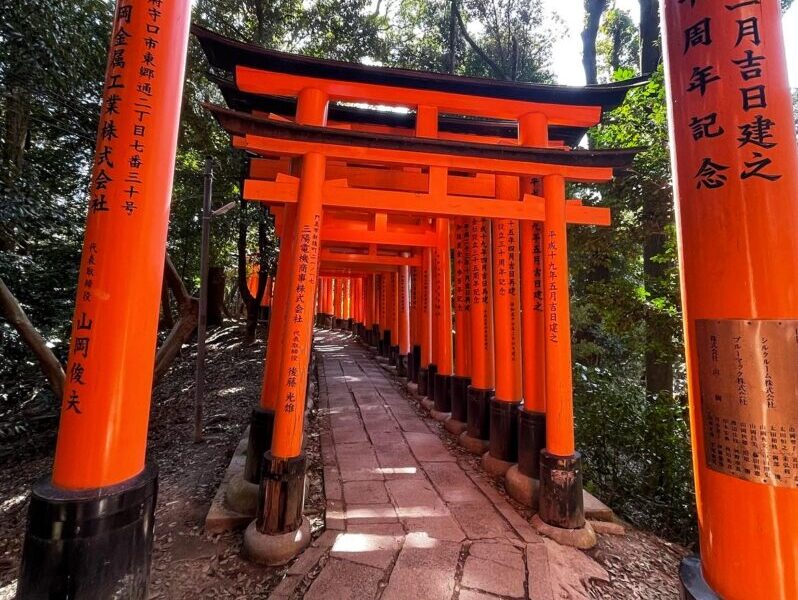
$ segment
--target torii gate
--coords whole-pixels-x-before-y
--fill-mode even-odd
[[[436,216],[436,229],[447,250],[434,253],[433,277],[438,276],[433,311],[441,313],[436,330],[441,342],[435,345],[433,389],[435,408],[450,410],[449,383],[453,374],[451,343],[449,218],[467,216],[495,219],[499,228],[493,249],[499,270],[511,264],[511,280],[517,277],[519,238],[517,220],[534,220],[546,222],[548,265],[544,278],[551,290],[546,296],[550,317],[546,364],[552,383],[547,400],[558,409],[549,411],[549,451],[544,451],[540,516],[551,525],[574,528],[584,526],[579,458],[574,449],[570,381],[570,343],[561,332],[569,329],[566,291],[565,225],[571,214],[582,214],[590,208],[565,202],[564,180],[601,181],[611,178],[613,168],[627,165],[634,152],[586,153],[547,149],[549,120],[590,126],[600,117],[600,107],[569,108],[495,97],[488,106],[465,94],[424,90],[409,84],[388,86],[369,82],[362,72],[355,77],[340,73],[351,66],[321,61],[309,68],[307,61],[286,67],[287,56],[237,44],[198,29],[203,47],[217,66],[231,59],[238,89],[249,93],[297,97],[295,124],[282,117],[244,113],[207,105],[232,137],[234,146],[260,156],[303,157],[298,171],[286,164],[273,181],[245,180],[244,198],[296,206],[293,240],[286,238],[299,253],[281,252],[281,263],[294,262],[285,285],[315,298],[316,272],[305,264],[318,262],[321,252],[322,207],[350,210],[411,213]],[[303,380],[308,366],[299,364],[297,347],[310,347],[311,324],[296,293],[286,314],[282,338],[270,341],[266,359],[282,347],[280,384],[263,388],[278,394],[269,407],[275,411],[274,435],[264,468],[267,489],[256,520],[245,537],[251,556],[263,549],[263,536],[301,530],[301,508],[285,502],[300,487],[302,415],[295,391],[287,386],[286,368]],[[487,458],[509,467],[516,459],[517,406],[521,400],[520,286],[514,284],[497,297],[496,315],[507,314],[509,327],[495,327],[496,346],[510,348],[508,365],[496,379],[496,397],[490,400],[490,444]],[[330,99],[351,101],[407,104],[416,107],[415,137],[358,130],[355,126],[328,127],[326,118]],[[516,119],[521,134],[515,146],[477,143],[472,138],[438,139],[438,116],[444,110]],[[342,164],[420,167],[427,185],[419,191],[352,186],[345,181],[329,179],[325,167]],[[449,171],[494,174],[492,199],[456,194],[449,189]],[[543,178],[544,197],[521,191],[520,176]],[[291,464],[296,483],[269,483],[269,472],[282,470]],[[551,477],[551,470],[570,472],[570,478]],[[297,279],[302,273],[297,263],[310,275],[301,281]]]

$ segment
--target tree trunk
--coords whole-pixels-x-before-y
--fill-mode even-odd
[[[63,369],[59,361],[47,345],[45,341],[32,324],[17,300],[0,278],[0,312],[16,330],[24,342],[36,357],[43,372],[56,398],[60,401],[62,397],[65,378]]]
[[[448,40],[448,54],[447,58],[446,71],[451,74],[454,74],[456,67],[456,51],[458,26],[457,23],[457,11],[459,10],[457,0],[451,0],[450,5]]]
[[[639,0],[640,8],[640,66],[642,74],[648,74],[655,71],[661,59],[661,45],[659,25],[659,4],[658,0]]]
[[[171,329],[174,325],[174,319],[172,313],[169,292],[169,288],[164,278],[161,293],[161,313],[162,315],[160,329]]]
[[[244,340],[245,345],[254,343],[256,336],[258,316],[261,302],[265,290],[268,266],[266,258],[266,232],[265,215],[261,211],[258,230],[260,261],[258,284],[258,288],[254,297],[250,292],[248,286],[247,267],[246,244],[247,228],[248,222],[246,212],[248,203],[241,197],[241,206],[239,213],[238,260],[238,288],[246,310],[246,322]]]
[[[643,251],[643,266],[646,290],[650,297],[658,297],[666,293],[666,285],[664,281],[668,265],[656,259],[664,253],[667,241],[666,226],[671,220],[672,193],[652,194],[645,199],[642,219],[643,229],[646,233]],[[649,397],[662,393],[673,394],[673,354],[662,348],[663,344],[670,346],[669,340],[663,341],[665,335],[669,335],[668,329],[656,314],[648,314],[646,318],[646,337],[645,372],[646,392]],[[658,0],[640,0],[641,15],[640,20],[640,67],[641,73],[647,74],[655,71],[661,58],[661,48],[658,6]]]
[[[156,382],[167,370],[178,354],[184,343],[189,339],[196,329],[198,322],[198,300],[190,296],[182,280],[167,253],[165,260],[164,280],[177,301],[179,312],[178,320],[157,352],[154,370],[154,378]]]
[[[208,274],[208,285],[207,326],[211,327],[220,326],[223,322],[223,312],[225,284],[225,276],[223,267],[217,266],[210,266]]]
[[[597,84],[596,42],[599,28],[602,15],[607,7],[607,0],[585,0],[585,25],[582,33],[583,51],[583,66],[587,85]]]

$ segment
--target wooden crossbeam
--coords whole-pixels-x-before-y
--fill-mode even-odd
[[[533,112],[544,113],[551,124],[559,124],[590,127],[599,122],[603,110],[598,106],[569,105],[497,98],[488,98],[472,95],[367,83],[362,83],[296,75],[238,65],[235,70],[236,85],[241,91],[267,95],[296,97],[302,89],[312,88],[324,91],[333,101],[364,102],[381,105],[416,107],[420,104],[435,106],[443,113],[482,116],[500,119],[517,119],[523,115]]]
[[[378,168],[363,166],[355,166],[329,161],[327,168],[327,179],[346,179],[352,187],[363,187],[414,192],[422,192],[428,189],[429,175],[417,169],[401,168]],[[475,175],[464,175],[448,174],[447,188],[450,193],[457,195],[485,197],[491,198],[495,196],[495,175],[482,173]],[[255,179],[275,180],[279,174],[289,173],[290,161],[286,159],[252,158],[250,162],[250,178]]]
[[[545,216],[544,202],[542,198],[525,193],[522,201],[487,199],[441,194],[403,192],[353,188],[338,180],[326,182],[323,195],[325,207],[345,208],[386,212],[415,213],[435,217],[451,217],[464,216],[543,221]],[[244,183],[244,199],[272,203],[288,204],[297,202],[298,192],[298,180],[292,178],[275,182],[247,179]],[[584,206],[580,203],[568,201],[566,209],[567,222],[573,224],[609,226],[611,217],[609,208]]]
[[[609,167],[566,165],[474,156],[439,153],[408,149],[384,148],[337,144],[318,140],[310,141],[269,136],[247,135],[232,135],[233,146],[267,156],[300,156],[310,153],[320,153],[329,158],[368,164],[388,164],[427,167],[440,167],[454,170],[536,177],[542,177],[548,175],[562,175],[566,180],[586,182],[603,182],[611,180],[613,176],[613,169]]]
[[[363,254],[351,252],[337,252],[328,248],[322,248],[320,255],[320,260],[325,264],[346,264],[369,265],[394,266],[401,266],[405,265],[419,267],[421,266],[421,258],[418,256],[407,256],[409,257],[398,256],[382,255],[374,253]]]

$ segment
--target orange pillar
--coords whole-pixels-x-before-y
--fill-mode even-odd
[[[420,366],[420,333],[419,328],[420,320],[419,315],[420,301],[420,286],[419,267],[410,267],[410,353],[408,357],[408,378],[410,382],[418,384],[418,370]]]
[[[517,459],[517,409],[522,398],[520,309],[519,230],[518,221],[507,219],[495,219],[493,223],[493,262],[494,286],[493,290],[494,308],[495,396],[490,405],[490,448],[485,457],[485,467],[495,474],[503,474]],[[496,198],[508,200],[518,200],[520,192],[518,177],[496,175]]]
[[[490,401],[494,392],[493,280],[492,273],[492,257],[491,224],[489,219],[478,217],[470,219],[469,252],[471,298],[470,303],[471,381],[467,391],[467,430],[460,436],[460,442],[467,450],[481,455],[487,448],[490,432]]]
[[[387,275],[388,279],[387,295],[388,307],[388,323],[391,334],[390,357],[394,365],[399,349],[399,340],[400,336],[399,327],[398,296],[398,272],[391,272]]]
[[[388,309],[389,304],[388,299],[388,285],[389,273],[384,273],[379,276],[380,282],[379,292],[380,308],[380,327],[382,343],[381,350],[382,356],[387,358],[390,354],[391,337],[390,326],[390,315]]]
[[[540,452],[546,447],[545,428],[545,366],[542,251],[542,222],[520,221],[521,305],[523,408],[519,413],[518,442],[518,475],[539,480],[540,464]],[[519,118],[519,144],[525,146],[548,147],[548,126],[546,116],[540,113],[530,113]],[[537,498],[529,495],[526,491],[534,491],[534,485],[512,486],[509,480],[516,474],[508,472],[508,487],[517,501],[535,506]],[[542,195],[542,181],[526,179],[522,181],[522,193],[533,193],[538,196]],[[512,493],[515,488],[520,493]]]
[[[418,393],[422,396],[431,396],[433,387],[430,383],[430,368],[432,368],[432,375],[434,376],[433,354],[432,297],[433,252],[431,248],[424,248],[422,252],[422,261],[420,285],[419,331],[421,351],[421,357],[418,380]]]
[[[459,436],[467,426],[467,389],[471,382],[470,311],[470,278],[469,265],[470,235],[469,218],[460,218],[455,220],[454,245],[455,262],[454,273],[455,346],[455,373],[451,381],[451,416],[445,425],[448,431]]]
[[[543,234],[545,347],[546,449],[541,451],[539,515],[544,522],[554,526],[570,529],[583,527],[585,522],[582,495],[581,455],[575,451],[574,438],[571,345],[565,193],[565,181],[560,175],[550,175],[543,178],[543,191],[546,211]]]
[[[336,298],[335,305],[336,329],[342,329],[343,324],[345,309],[346,285],[345,279],[339,276],[336,280]]]
[[[310,152],[302,156],[298,197],[294,227],[290,232],[291,254],[295,258],[288,273],[289,301],[283,315],[285,345],[280,348],[281,360],[271,453],[266,454],[262,469],[263,477],[256,521],[246,530],[244,542],[245,552],[255,560],[269,561],[268,542],[264,544],[263,534],[274,535],[296,530],[294,543],[298,552],[310,542],[309,522],[302,517],[304,495],[305,461],[302,446],[307,380],[312,338],[312,303],[318,283],[318,263],[322,214],[322,190],[325,180],[326,160],[323,154]],[[297,102],[297,123],[323,125],[326,121],[328,98],[322,91],[307,87],[300,92]]]
[[[435,260],[434,283],[433,292],[434,296],[433,321],[436,339],[435,348],[435,363],[436,369],[433,392],[434,396],[435,417],[442,420],[447,418],[451,410],[451,380],[453,372],[452,331],[452,299],[450,237],[450,223],[448,219],[436,219],[436,229],[438,244],[434,250]],[[444,178],[447,171],[443,170],[439,175]]]
[[[17,595],[21,598],[126,594],[146,594],[158,469],[145,461],[158,318],[190,16],[190,1],[174,0],[150,14],[151,5],[144,0],[129,0],[117,3],[105,78],[103,102],[90,184],[90,197],[52,479],[34,485]],[[102,506],[116,506],[131,518],[123,524]],[[103,551],[110,546],[116,550],[110,556]]]
[[[798,164],[778,0],[724,2],[662,3],[672,160],[674,175],[691,427],[701,559],[682,563],[682,582],[692,594],[691,582],[704,579],[714,593],[726,600],[784,600],[798,598],[798,448],[795,440],[798,379],[798,346],[795,342],[798,320]]]
[[[399,344],[397,360],[397,375],[403,377],[407,375],[408,356],[411,350],[410,343],[410,280],[409,275],[410,268],[406,265],[399,266],[398,279],[398,322]]]
[[[345,278],[345,301],[344,313],[343,318],[348,322],[344,325],[348,329],[350,329],[350,325],[353,317],[352,310],[352,296],[353,292],[352,287],[352,278]]]
[[[379,300],[378,279],[378,275],[372,275],[368,277],[370,283],[369,292],[370,296],[368,300],[371,308],[369,325],[371,329],[371,332],[369,338],[369,345],[375,347],[379,347]]]

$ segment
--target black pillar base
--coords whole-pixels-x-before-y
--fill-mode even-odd
[[[546,413],[527,411],[521,406],[518,412],[518,469],[521,474],[536,479],[540,479],[540,452],[546,447],[545,429]]]
[[[396,358],[397,376],[400,377],[408,377],[408,354],[402,354],[398,353]]]
[[[722,600],[709,586],[704,578],[701,568],[700,560],[698,556],[690,556],[683,559],[680,565],[679,570],[681,600]]]
[[[519,403],[503,401],[493,397],[490,402],[490,440],[489,452],[492,457],[506,462],[513,463],[517,462],[518,456],[518,411]]]
[[[412,351],[404,356],[404,361],[406,365],[406,376],[409,383],[415,381],[416,372],[415,371],[415,364],[414,357]]]
[[[257,406],[251,413],[249,434],[244,472],[244,479],[252,483],[259,484],[263,457],[271,446],[274,423],[274,411],[265,409]]]
[[[434,397],[435,379],[437,372],[437,365],[430,363],[427,367],[426,387],[424,393],[420,395],[426,396],[430,400],[434,401]]]
[[[372,324],[370,337],[369,344],[378,348],[380,344],[380,332],[378,324]]]
[[[418,385],[418,377],[421,366],[421,356],[422,350],[420,345],[414,345],[412,349],[413,363],[413,374],[412,381]]]
[[[353,318],[349,318],[346,322],[346,327],[348,331],[354,331],[354,320]]]
[[[333,315],[327,315],[326,317],[325,326],[327,329],[332,330],[334,329],[335,321],[335,319]]]
[[[491,389],[480,389],[472,386],[468,386],[467,391],[467,432],[468,436],[476,439],[486,440],[490,440],[490,401],[495,391]]]
[[[335,317],[333,321],[333,329],[340,330],[343,328],[343,320],[340,318]]]
[[[391,331],[386,329],[383,332],[381,352],[381,355],[386,358],[390,357],[391,341]]]
[[[442,413],[450,413],[452,408],[451,403],[451,384],[452,376],[447,374],[442,374],[436,373],[434,380],[433,400],[435,411]]]
[[[389,362],[390,365],[398,367],[399,351],[399,345],[394,345],[390,347]]]
[[[141,474],[122,483],[104,488],[71,491],[55,488],[48,479],[34,483],[29,509],[17,594],[17,598],[26,600],[83,599],[109,600],[115,598],[147,600],[158,477],[157,467],[148,464]]]
[[[550,525],[561,528],[572,529],[583,527],[585,523],[581,460],[581,454],[577,452],[570,456],[556,456],[543,449],[540,454],[540,484],[539,515],[542,521]]]
[[[460,376],[454,375],[451,380],[450,391],[451,419],[464,423],[467,422],[468,409],[467,390],[471,382],[470,377]]]
[[[260,485],[256,527],[260,533],[275,535],[297,530],[302,522],[305,491],[305,479],[306,459],[304,453],[297,457],[289,458],[272,457],[271,452],[266,452],[263,458],[263,471]]]
[[[419,396],[426,396],[429,387],[428,382],[428,367],[421,367],[418,372],[417,391]]]

